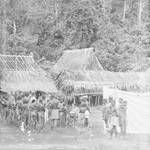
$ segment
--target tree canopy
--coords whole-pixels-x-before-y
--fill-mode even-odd
[[[16,54],[28,54],[32,52],[36,59],[45,58],[50,61],[57,61],[65,49],[83,48],[94,47],[96,54],[104,69],[111,71],[126,71],[133,70],[138,71],[147,69],[150,65],[150,21],[149,10],[150,4],[149,0],[4,0],[0,0],[0,13],[1,23],[0,25],[1,33],[0,37],[1,53]]]

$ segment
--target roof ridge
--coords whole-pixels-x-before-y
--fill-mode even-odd
[[[33,56],[31,55],[10,55],[6,54],[8,55],[2,54],[0,54],[0,57],[32,57],[33,59]]]
[[[87,51],[92,50],[94,53],[94,48],[92,47],[88,48],[76,49],[64,50],[64,52],[71,52],[82,51],[89,50]]]

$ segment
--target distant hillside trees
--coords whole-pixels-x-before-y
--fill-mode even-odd
[[[148,56],[150,45],[150,18],[149,14],[150,2],[149,0],[0,0],[0,39],[1,53],[14,54],[25,54],[34,53],[35,59],[40,59],[44,57],[48,60],[53,61],[57,61],[65,49],[84,48],[94,46],[96,51],[96,55],[106,70],[117,71],[139,70],[137,67],[139,63],[137,58],[142,57],[140,64],[141,68],[145,68],[149,67]]]

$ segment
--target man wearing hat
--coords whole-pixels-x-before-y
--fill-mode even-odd
[[[84,109],[88,109],[90,111],[89,107],[88,96],[86,95],[81,97],[80,98],[81,102],[80,106],[81,108],[84,107]],[[84,110],[83,109],[83,111],[84,111]]]
[[[86,126],[88,126],[89,119],[90,107],[89,109],[88,96],[86,95],[81,97],[80,98],[81,102],[80,107],[80,118],[82,121],[81,120],[82,124],[84,124]],[[83,121],[85,122],[82,122]]]

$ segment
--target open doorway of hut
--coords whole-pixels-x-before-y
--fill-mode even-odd
[[[88,99],[87,99],[91,107],[92,106],[96,106],[104,104],[103,103],[103,95],[87,95],[88,97]],[[79,106],[81,103],[80,97],[82,96],[75,96],[75,104]]]
[[[96,106],[104,104],[103,103],[103,96],[101,95],[89,95],[89,102],[90,106]]]

